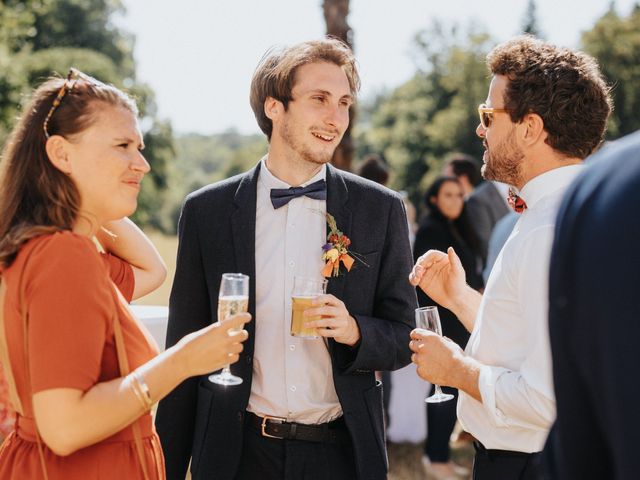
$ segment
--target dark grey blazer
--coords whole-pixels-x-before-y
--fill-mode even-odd
[[[505,201],[493,183],[489,181],[485,181],[474,190],[466,202],[466,207],[469,220],[474,230],[478,237],[483,265],[483,269],[486,265],[489,241],[493,229],[496,223],[505,215],[510,211]]]
[[[253,170],[202,189],[189,195],[184,204],[179,225],[179,243],[176,273],[170,299],[167,347],[174,345],[180,338],[215,321],[219,282],[223,272],[242,272],[251,277],[249,310],[254,320],[247,325],[249,336],[238,363],[233,366],[233,373],[245,379],[241,385],[227,388],[212,384],[205,376],[188,379],[159,404],[156,423],[165,455],[168,480],[183,480],[190,458],[193,480],[233,479],[240,462],[245,411],[250,393],[254,344],[255,303],[255,244],[256,188],[260,164]],[[399,196],[390,190],[329,166],[327,172],[327,211],[335,217],[338,227],[352,240],[351,249],[365,257],[366,266],[357,261],[351,271],[329,281],[328,292],[341,299],[357,321],[361,332],[361,341],[357,347],[351,348],[330,340],[328,344],[333,366],[333,380],[353,443],[358,477],[367,480],[384,479],[388,468],[382,414],[382,388],[375,380],[374,370],[395,370],[410,363],[409,334],[414,325],[413,311],[417,304],[415,290],[407,281],[412,264],[404,206]]]

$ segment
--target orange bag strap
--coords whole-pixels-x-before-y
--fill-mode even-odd
[[[130,369],[126,352],[125,347],[124,339],[119,317],[116,310],[113,321],[115,342],[120,374],[123,377],[130,373]],[[144,454],[141,435],[140,427],[137,420],[133,422],[132,427],[136,449],[139,459],[145,480],[149,480],[150,479]],[[113,285],[116,290],[116,294],[119,299],[117,287]]]
[[[3,282],[0,276],[0,362],[3,366],[5,378],[8,386],[9,400],[14,409],[18,414],[23,415],[23,408],[18,394],[16,385],[11,367],[8,348],[6,338],[6,332],[4,322],[4,303],[6,292],[6,282]]]

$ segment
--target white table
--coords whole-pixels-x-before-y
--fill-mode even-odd
[[[141,321],[150,332],[153,337],[156,341],[161,351],[165,349],[166,334],[168,318],[168,306],[129,305],[137,319]]]

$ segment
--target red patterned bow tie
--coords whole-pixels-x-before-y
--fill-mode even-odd
[[[516,194],[514,190],[510,188],[508,194],[508,204],[516,213],[521,214],[527,207],[526,203],[521,197]]]

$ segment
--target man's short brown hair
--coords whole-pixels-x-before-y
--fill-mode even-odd
[[[543,120],[545,129],[548,134],[547,143],[555,150],[570,157],[584,158],[593,152],[603,139],[608,117],[612,109],[610,90],[603,77],[594,58],[584,53],[552,45],[524,34],[499,45],[487,56],[487,64],[492,74],[506,76],[509,80],[504,95],[504,108],[508,111],[513,122],[519,122],[529,113],[537,113]]]
[[[291,92],[294,85],[296,71],[300,66],[311,63],[322,62],[332,63],[342,68],[348,80],[351,94],[354,98],[360,86],[360,81],[353,52],[348,45],[335,38],[328,37],[320,40],[304,42],[278,51],[272,49],[266,53],[255,70],[251,84],[250,103],[260,128],[270,140],[272,131],[272,121],[265,115],[264,106],[266,98],[271,97],[283,103],[285,110],[292,99]]]

